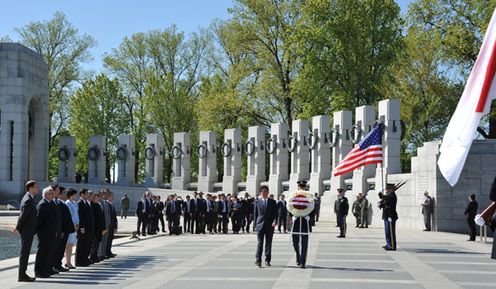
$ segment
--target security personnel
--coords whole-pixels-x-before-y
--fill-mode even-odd
[[[386,184],[386,191],[381,200],[379,206],[383,211],[382,217],[384,221],[386,240],[386,245],[382,247],[388,251],[395,251],[397,246],[396,237],[396,229],[395,225],[398,218],[398,215],[396,209],[397,201],[397,197],[395,193],[396,188],[394,184]]]
[[[306,260],[308,248],[309,235],[311,231],[310,219],[310,215],[302,217],[298,217],[292,216],[293,224],[291,230],[293,246],[296,254],[296,263],[300,268],[304,269],[306,264]],[[307,190],[307,181],[298,181],[298,190]]]
[[[345,196],[345,190],[339,187],[338,192],[338,198],[336,201],[336,210],[338,225],[340,229],[340,235],[337,236],[337,238],[345,238],[346,232],[346,217],[348,214],[349,208],[349,204],[348,200]]]

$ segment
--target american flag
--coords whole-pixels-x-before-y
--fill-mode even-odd
[[[348,155],[342,160],[339,163],[336,167],[333,172],[334,176],[342,175],[352,171],[357,168],[363,166],[370,164],[377,164],[382,163],[382,128],[380,124],[377,124],[360,142],[356,147],[352,149]]]

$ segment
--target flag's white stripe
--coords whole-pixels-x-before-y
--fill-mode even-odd
[[[361,155],[361,156],[351,159],[346,159],[346,158],[342,161],[340,162],[336,168],[339,168],[350,164],[363,158],[377,157],[383,155],[382,151],[369,151],[371,152],[366,152]]]
[[[363,164],[367,162],[374,161],[381,161],[384,159],[381,157],[376,157],[374,158],[368,158],[361,161],[351,166],[342,167],[338,168],[338,167],[334,170],[334,174],[338,174],[339,172],[348,171],[349,169],[353,169],[359,167]]]
[[[352,158],[357,155],[359,155],[362,153],[371,149],[381,148],[382,150],[382,145],[373,145],[368,147],[363,150],[360,150],[359,146],[355,147],[352,151],[349,152],[343,160],[347,159],[348,158]]]

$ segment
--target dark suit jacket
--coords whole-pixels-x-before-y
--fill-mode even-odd
[[[222,215],[223,214],[229,214],[230,210],[230,205],[228,201],[219,200],[218,203],[218,214]],[[225,205],[226,212],[225,213],[223,212],[224,208]]]
[[[74,226],[69,208],[67,206],[64,202],[60,201],[57,205],[60,207],[62,219],[62,232],[65,234],[73,233],[75,231]]]
[[[283,200],[279,200],[277,203],[278,209],[278,217],[280,218],[284,218],[286,217],[288,212],[287,209],[286,204],[286,200],[282,201]]]
[[[37,219],[36,232],[40,240],[53,240],[56,236],[57,229],[55,225],[55,218],[53,209],[52,204],[45,199],[42,199],[38,204],[38,209],[37,207],[38,212]]]
[[[58,236],[60,237],[62,230],[62,214],[61,209],[54,199],[50,203],[54,216],[54,224],[53,224],[55,227],[57,235]]]
[[[37,221],[37,211],[35,203],[33,199],[29,193],[26,193],[23,197],[21,201],[20,208],[21,212],[17,222],[16,228],[19,232],[26,231],[30,231],[34,233],[36,229]]]
[[[464,213],[466,215],[467,219],[474,219],[477,213],[478,208],[478,204],[477,201],[470,201]]]
[[[489,197],[490,199],[491,200],[496,202],[496,177],[495,177],[492,184]]]
[[[267,206],[265,209],[264,207],[262,198],[255,201],[255,218],[254,216],[256,227],[256,231],[262,231],[266,233],[274,232],[272,225],[275,221],[277,217],[277,212],[278,210],[277,205],[275,200],[268,198],[267,201]]]
[[[167,217],[175,217],[179,215],[180,215],[181,210],[181,206],[180,203],[174,200],[171,200],[166,203],[165,209],[165,213]]]
[[[110,210],[111,230],[112,229],[117,230],[118,228],[118,223],[116,211],[115,207],[112,203],[108,203]]]
[[[94,228],[93,233],[95,237],[98,241],[101,241],[102,237],[102,233],[105,228],[106,228],[104,215],[102,207],[98,204],[92,202],[91,204],[93,217],[94,219]]]
[[[136,214],[137,217],[140,218],[140,219],[144,217],[143,212],[143,208],[144,204],[143,200],[140,200],[137,205]]]

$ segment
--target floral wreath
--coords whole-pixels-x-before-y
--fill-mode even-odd
[[[293,192],[288,195],[287,209],[293,216],[298,217],[304,217],[308,215],[313,211],[314,207],[314,198],[312,194],[307,191],[302,190],[298,190]]]

